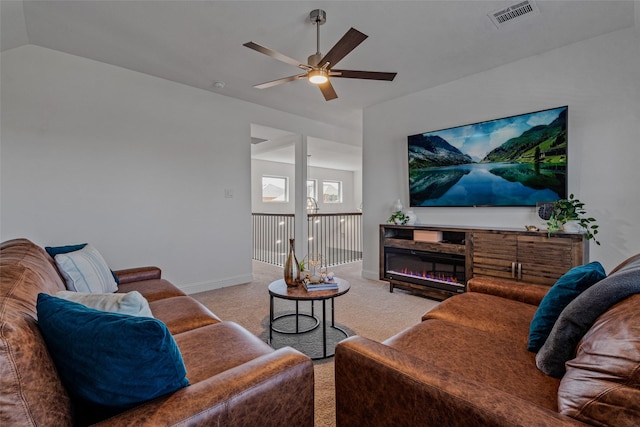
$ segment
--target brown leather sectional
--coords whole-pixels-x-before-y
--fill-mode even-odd
[[[468,284],[469,292],[449,298],[423,316],[422,322],[380,343],[360,336],[353,336],[338,344],[335,355],[336,411],[337,426],[550,426],[569,425],[640,426],[640,293],[630,296],[615,304],[598,317],[580,341],[573,359],[566,363],[567,372],[561,379],[546,375],[536,367],[536,355],[526,350],[530,323],[546,290],[537,285],[473,278]],[[616,275],[625,274],[625,280],[640,283],[640,254],[619,265],[605,280],[617,280]]]
[[[154,317],[164,322],[174,337],[184,359],[190,386],[151,401],[97,423],[101,426],[286,426],[312,426],[314,421],[314,366],[308,357],[291,348],[275,350],[235,323],[221,320],[201,304],[161,277],[161,270],[155,267],[116,271],[120,281],[119,292],[138,291],[148,300]],[[24,238],[3,242],[0,249],[0,426],[69,426],[81,424],[93,415],[71,399],[60,380],[37,325],[36,300],[38,293],[54,294],[65,287],[52,259],[42,248]]]

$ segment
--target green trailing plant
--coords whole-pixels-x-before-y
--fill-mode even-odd
[[[396,211],[391,215],[387,221],[387,223],[389,223],[399,225],[406,225],[409,220],[409,219],[408,215],[406,215],[401,211]]]
[[[584,206],[586,205],[574,196],[574,194],[570,194],[568,199],[560,199],[554,202],[551,216],[547,223],[549,233],[556,232],[562,229],[564,225],[569,221],[574,221],[578,224],[588,240],[592,239],[597,245],[601,245],[595,236],[598,232],[599,227],[596,223],[596,219],[588,216]]]

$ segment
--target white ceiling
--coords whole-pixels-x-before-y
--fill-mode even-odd
[[[518,1],[159,1],[2,1],[1,50],[28,44],[33,44],[100,61],[322,121],[336,122],[357,116],[364,107],[432,87],[513,61],[634,24],[633,1],[536,1],[541,14],[499,29],[487,18],[488,13],[514,4]],[[394,82],[333,79],[339,99],[327,102],[316,87],[302,80],[263,90],[254,89],[252,85],[300,73],[296,67],[283,63],[242,46],[244,42],[252,41],[304,62],[316,49],[316,32],[308,17],[310,11],[317,8],[327,11],[327,21],[321,28],[321,52],[326,53],[351,26],[370,37],[340,62],[340,68],[398,72]],[[214,80],[226,82],[224,89],[213,88]]]
[[[2,50],[32,44],[88,58],[329,123],[340,124],[358,120],[364,107],[432,87],[584,39],[634,25],[634,5],[640,8],[640,1],[537,0],[539,15],[498,28],[488,19],[488,13],[516,4],[520,0],[506,1],[311,1],[119,1],[76,0],[21,1],[1,0],[0,42]],[[255,89],[252,85],[300,73],[299,69],[242,46],[244,42],[253,41],[303,62],[316,51],[316,29],[309,21],[309,11],[319,8],[326,10],[328,20],[321,28],[321,51],[326,54],[351,26],[368,35],[367,39],[340,62],[339,69],[398,72],[394,82],[341,79],[332,80],[338,99],[327,102],[316,87],[302,80],[263,90]],[[214,88],[214,81],[225,82],[223,89]]]

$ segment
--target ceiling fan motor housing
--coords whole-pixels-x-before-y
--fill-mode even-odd
[[[307,63],[312,67],[315,67],[319,65],[319,63],[323,56],[320,52],[316,52],[316,53],[309,56],[308,59]]]

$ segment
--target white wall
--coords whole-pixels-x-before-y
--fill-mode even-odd
[[[601,247],[591,243],[591,260],[600,260],[608,271],[628,256],[640,252],[640,192],[637,187],[640,180],[640,32],[637,6],[635,28],[622,30],[567,46],[431,89],[367,108],[364,112],[363,169],[364,179],[364,249],[363,276],[378,278],[378,225],[389,217],[391,204],[399,198],[408,206],[407,135],[566,105],[569,105],[569,192],[574,193],[585,203],[589,213],[599,221]],[[487,226],[521,228],[534,220],[533,208],[414,208],[422,224]]]
[[[160,266],[169,280],[190,292],[245,282],[251,279],[250,123],[255,123],[355,145],[361,144],[361,132],[325,124],[109,65],[35,46],[25,46],[1,52],[1,176],[0,241],[23,236],[43,246],[90,242],[98,248],[112,268],[117,269],[151,264]],[[233,198],[224,198],[225,188],[233,191]]]

